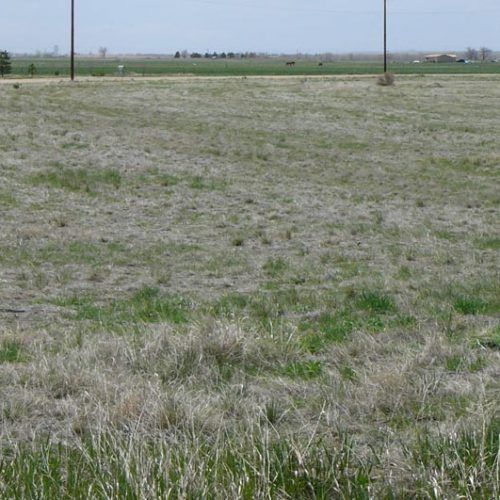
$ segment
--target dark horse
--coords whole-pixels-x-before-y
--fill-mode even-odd
[[[286,61],[286,66],[293,67],[291,66],[295,66],[296,62],[295,64],[295,61],[288,61],[287,63]]]

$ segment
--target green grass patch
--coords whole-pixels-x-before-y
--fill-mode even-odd
[[[357,381],[357,374],[355,370],[350,366],[344,364],[338,368],[338,370],[343,380],[353,382]]]
[[[248,307],[251,302],[251,297],[247,295],[238,293],[230,293],[219,298],[210,308],[212,314],[218,317],[230,317],[241,313]]]
[[[63,167],[35,174],[30,177],[30,182],[35,185],[43,185],[58,189],[62,189],[77,192],[81,192],[89,194],[94,194],[100,191],[105,191],[110,187],[117,189],[121,186],[122,180],[122,176],[118,170],[114,169],[103,169],[101,170],[89,168],[76,168]]]
[[[49,242],[42,246],[38,247],[33,245],[20,248],[12,245],[3,247],[0,243],[0,262],[8,262],[18,265],[24,265],[37,266],[49,263],[60,266],[68,264],[83,264],[95,266],[97,273],[101,273],[100,266],[109,263],[116,265],[125,265],[129,263],[131,259],[131,255],[127,246],[120,242],[116,241],[105,242],[101,241],[93,241],[77,240],[72,241],[67,244],[62,244],[58,242]]]
[[[287,270],[289,266],[286,260],[280,257],[275,258],[269,258],[264,264],[262,268],[264,272],[268,277],[272,278],[276,278],[280,276]]]
[[[227,498],[228,492],[235,492],[235,497],[244,499],[265,498],[354,498],[369,499],[372,463],[370,459],[362,461],[352,450],[352,444],[346,439],[332,446],[317,439],[302,443],[293,437],[273,439],[265,438],[262,431],[254,431],[246,438],[231,435],[215,440],[201,438],[167,439],[145,439],[136,435],[129,438],[111,434],[85,437],[78,448],[62,444],[42,443],[16,445],[6,450],[0,463],[2,496],[6,498],[120,498],[127,499],[150,498]]]
[[[479,248],[483,249],[494,250],[500,250],[500,238],[494,237],[488,237],[484,238],[481,238],[476,240],[476,244]]]
[[[207,178],[200,176],[192,176],[188,181],[188,185],[191,189],[200,190],[216,191],[220,191],[224,190],[227,186],[227,182],[225,179]]]
[[[14,340],[4,340],[0,346],[0,363],[13,363],[22,362],[24,359],[23,349],[20,343]]]
[[[484,173],[494,173],[497,167],[497,163],[493,160],[480,157],[464,157],[460,158],[440,157],[434,157],[429,160],[429,164],[442,169],[449,169],[455,171],[473,174]]]
[[[358,322],[347,310],[335,314],[327,313],[323,313],[316,319],[303,321],[298,327],[304,334],[301,341],[303,347],[308,351],[312,353],[319,352],[331,343],[341,343],[349,340],[354,329]]]
[[[103,304],[98,303],[90,296],[72,297],[68,299],[59,299],[53,302],[57,305],[74,308],[76,312],[76,319],[81,321],[85,320],[95,322],[111,328],[129,324],[169,322],[175,324],[187,323],[191,309],[190,303],[181,297],[164,294],[157,288],[151,287],[143,287],[134,293],[131,297],[113,300]]]
[[[381,73],[380,63],[371,61],[352,61],[346,60],[331,62],[325,62],[319,67],[317,59],[297,60],[294,67],[286,66],[286,59],[280,58],[211,59],[204,58],[167,60],[162,58],[139,57],[129,58],[108,57],[104,59],[99,58],[77,57],[75,62],[77,76],[117,76],[117,65],[124,65],[126,75],[195,75],[218,76],[299,75],[372,75]],[[495,63],[473,64],[462,64],[452,63],[446,64],[424,63],[417,64],[391,63],[389,69],[392,73],[417,75],[434,74],[500,74],[500,65]],[[35,63],[38,76],[69,76],[69,61],[67,57],[48,58],[40,57],[17,57],[12,59],[12,76],[27,77],[30,64]]]
[[[500,421],[499,417],[493,417],[482,431],[463,431],[445,436],[433,436],[428,433],[420,434],[415,444],[404,451],[414,465],[413,473],[417,477],[418,491],[418,496],[436,498],[436,492],[446,492],[446,497],[465,498],[496,498],[498,491],[498,459],[500,452]],[[434,477],[439,478],[436,482],[429,481],[431,472],[434,471]]]
[[[323,366],[321,361],[315,360],[308,360],[306,361],[297,361],[286,364],[282,369],[282,373],[287,376],[292,378],[309,379],[317,378],[323,374]]]
[[[463,295],[456,298],[453,303],[453,308],[458,312],[464,315],[475,315],[483,313],[487,311],[488,307],[488,303],[478,297],[472,296],[467,296]]]
[[[454,355],[447,358],[446,357],[445,366],[446,370],[452,372],[458,372],[462,370],[466,365],[465,361],[462,356],[458,355]]]
[[[19,203],[18,199],[11,193],[6,191],[0,191],[0,209],[8,209],[18,207]]]
[[[180,181],[178,177],[174,175],[165,173],[160,173],[162,174],[158,174],[157,178],[156,178],[158,183],[162,186],[167,187],[171,187],[177,185]]]
[[[364,291],[354,300],[354,305],[359,309],[366,310],[375,313],[382,314],[395,312],[397,309],[393,298],[388,295],[375,291]]]

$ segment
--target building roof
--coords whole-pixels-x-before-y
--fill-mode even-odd
[[[458,56],[455,54],[446,54],[443,53],[439,54],[431,54],[426,56],[426,58],[435,58],[439,57],[446,56],[453,58],[455,58]]]

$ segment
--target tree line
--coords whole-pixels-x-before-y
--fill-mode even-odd
[[[248,58],[255,58],[259,55],[255,52],[246,52],[242,53],[228,52],[222,52],[218,53],[214,51],[215,52],[206,52],[203,54],[199,52],[193,52],[189,53],[188,51],[184,50],[182,51],[177,51],[174,56],[175,59],[182,59],[190,58],[194,59],[198,58],[199,59],[203,58],[208,59],[233,59],[237,58],[241,59]]]
[[[476,49],[471,47],[467,47],[465,54],[465,59],[472,61],[480,61],[484,62],[492,57],[493,51],[487,47],[483,47]]]

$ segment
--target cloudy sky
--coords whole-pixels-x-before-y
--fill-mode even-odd
[[[177,50],[217,51],[316,52],[332,52],[381,51],[382,0],[75,0],[77,12],[77,53],[97,52],[99,46],[105,46],[113,53],[171,53]],[[468,46],[486,46],[500,51],[500,0],[387,0],[389,13],[389,48],[394,51],[413,50],[438,51],[461,50]],[[51,51],[57,44],[61,53],[69,51],[69,16],[70,0],[4,0],[1,7],[3,20],[0,32],[0,48],[15,52]]]

